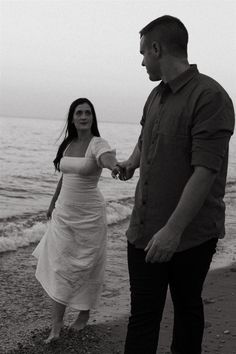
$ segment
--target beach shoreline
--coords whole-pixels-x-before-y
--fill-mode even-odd
[[[28,353],[34,354],[47,353],[68,354],[72,353],[87,354],[122,354],[129,312],[129,283],[126,258],[126,243],[125,232],[128,224],[128,220],[118,223],[108,227],[108,252],[106,275],[106,279],[99,308],[91,311],[91,315],[87,328],[78,334],[69,332],[67,328],[77,314],[74,310],[67,310],[65,318],[65,329],[62,334],[62,339],[53,345],[44,346],[43,341],[47,336],[50,324],[50,301],[38,283],[34,276],[36,261],[31,254],[36,245],[33,244],[24,248],[20,248],[16,251],[1,254],[0,259],[1,264],[0,269],[1,276],[0,299],[0,354],[17,353],[21,354]],[[236,354],[236,262],[227,267],[209,271],[203,293],[203,299],[205,306],[205,331],[203,345],[203,354]],[[168,295],[161,328],[158,354],[168,353],[171,339],[173,312],[171,301]]]

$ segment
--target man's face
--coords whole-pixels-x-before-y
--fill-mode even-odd
[[[142,66],[145,66],[148,74],[151,81],[157,81],[161,80],[160,69],[159,56],[157,51],[155,48],[154,44],[147,40],[146,36],[145,35],[141,37],[140,44],[140,53],[143,55]]]

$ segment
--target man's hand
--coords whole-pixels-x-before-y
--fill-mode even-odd
[[[171,226],[167,224],[155,234],[149,242],[145,249],[147,252],[146,258],[146,262],[152,262],[150,263],[160,262],[158,263],[166,262],[170,260],[177,249],[179,244],[182,233],[176,229],[171,225]]]
[[[127,161],[119,162],[118,162],[116,166],[113,169],[111,174],[113,178],[117,178],[117,174],[119,178],[119,179],[125,181],[133,177],[135,170],[129,161],[130,160],[125,160]]]

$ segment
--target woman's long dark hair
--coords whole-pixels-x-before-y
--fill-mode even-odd
[[[77,131],[75,126],[73,122],[73,118],[74,112],[77,106],[86,103],[90,106],[92,114],[93,119],[91,128],[91,132],[94,136],[98,136],[99,138],[100,134],[97,125],[97,120],[95,110],[93,104],[86,98],[79,98],[73,102],[72,103],[69,109],[68,116],[65,128],[63,130],[65,129],[65,134],[64,139],[60,145],[58,149],[58,151],[56,157],[53,162],[56,170],[60,171],[60,161],[63,155],[63,153],[68,144],[75,138],[78,137]]]

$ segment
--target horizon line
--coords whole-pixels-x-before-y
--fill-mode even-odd
[[[56,120],[63,121],[63,119],[66,123],[66,119],[62,117],[61,118],[43,117],[37,116],[33,117],[20,115],[19,116],[15,115],[1,115],[0,113],[0,118],[6,118],[27,119],[33,119],[50,120]],[[103,123],[120,124],[126,124],[139,125],[139,122],[125,121],[115,121],[103,120],[99,120],[99,123]]]

